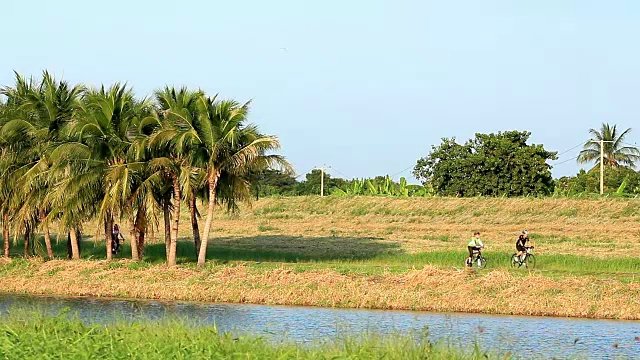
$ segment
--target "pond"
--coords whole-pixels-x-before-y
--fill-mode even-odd
[[[432,341],[445,341],[458,346],[472,346],[475,341],[484,348],[493,349],[503,353],[510,352],[520,358],[584,358],[637,358],[640,354],[640,322],[565,318],[509,316],[454,313],[439,313],[404,311],[366,310],[236,304],[218,304],[89,298],[66,298],[0,294],[0,312],[6,312],[14,306],[39,310],[54,314],[68,308],[86,322],[135,321],[146,321],[178,318],[195,324],[216,325],[220,331],[238,334],[254,334],[276,341],[294,341],[306,343],[331,338],[345,334],[360,334],[366,332],[380,334],[419,334],[427,330]]]

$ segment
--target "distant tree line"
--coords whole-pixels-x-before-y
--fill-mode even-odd
[[[324,194],[338,196],[353,196],[358,195],[375,196],[379,195],[392,196],[425,196],[433,194],[429,187],[418,185],[409,185],[404,177],[397,182],[391,179],[388,175],[371,178],[353,179],[345,179],[337,177],[332,177],[329,173],[324,173]],[[276,196],[303,196],[320,194],[321,180],[321,170],[313,170],[305,175],[304,180],[298,181],[292,174],[277,170],[269,169],[256,174],[252,190],[256,199],[263,197]]]
[[[551,173],[553,161],[558,159],[557,152],[549,151],[542,145],[529,144],[530,131],[510,131],[487,134],[479,134],[463,143],[457,142],[455,138],[444,138],[439,145],[434,145],[428,155],[418,160],[412,174],[423,184],[419,185],[408,185],[406,179],[402,178],[397,182],[386,176],[348,180],[325,174],[325,194],[337,196],[362,195],[409,196],[428,196],[432,195],[461,197],[478,196],[569,196],[599,193],[600,140],[604,145],[604,193],[620,196],[640,196],[640,173],[635,170],[635,165],[640,158],[640,150],[624,142],[631,129],[619,132],[616,127],[604,123],[600,130],[590,129],[591,139],[587,140],[577,159],[578,163],[585,164],[595,162],[594,167],[588,170],[582,170],[576,175],[554,179]],[[304,180],[298,181],[293,175],[274,170],[266,170],[257,175],[253,190],[256,197],[314,195],[320,194],[321,170],[314,170],[306,175]]]
[[[443,139],[441,145],[433,146],[431,152],[425,157],[418,160],[413,173],[424,185],[432,185],[435,194],[445,196],[521,196],[574,195],[599,193],[600,179],[600,148],[603,144],[604,189],[605,193],[621,196],[634,196],[640,194],[640,174],[635,170],[635,166],[640,157],[638,148],[625,142],[626,136],[631,132],[630,128],[620,133],[615,125],[603,124],[600,130],[590,129],[591,138],[586,141],[582,151],[576,159],[580,164],[596,163],[589,171],[582,170],[575,176],[563,177],[554,181],[551,172],[552,166],[550,162],[557,159],[557,153],[545,150],[542,145],[528,144],[530,133],[523,131],[510,131],[493,134],[476,134],[474,138],[460,145],[455,139]]]

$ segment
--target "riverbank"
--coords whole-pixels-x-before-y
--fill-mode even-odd
[[[515,275],[505,270],[488,270],[480,273],[443,269],[433,266],[427,266],[400,273],[384,272],[373,275],[342,273],[336,269],[296,271],[295,267],[284,265],[277,268],[265,270],[251,264],[215,265],[203,270],[187,267],[168,268],[163,265],[140,264],[125,260],[108,263],[104,261],[73,261],[55,260],[46,262],[17,259],[12,261],[2,260],[0,271],[3,292],[68,296],[82,296],[193,301],[382,309],[391,309],[498,314],[640,320],[640,283],[636,281],[623,282],[618,280],[599,279],[591,276],[552,278],[537,274]]]
[[[272,343],[259,336],[236,336],[232,334],[221,334],[214,326],[194,327],[177,321],[109,324],[105,325],[89,324],[62,316],[51,317],[35,312],[19,312],[0,319],[0,353],[4,359],[40,359],[44,358],[85,359],[91,358],[110,359],[153,359],[162,358],[217,359],[223,358],[238,359],[332,359],[340,358],[361,359],[477,359],[498,358],[474,345],[464,349],[442,344],[433,344],[425,337],[396,336],[386,337],[369,336],[347,337],[319,342],[314,347],[291,343]],[[507,354],[499,359],[508,359],[512,357]]]

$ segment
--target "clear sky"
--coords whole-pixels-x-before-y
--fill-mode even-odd
[[[93,85],[121,81],[130,83],[141,97],[164,85],[186,85],[240,100],[254,99],[251,118],[264,132],[280,136],[285,154],[300,174],[323,164],[334,167],[335,176],[358,177],[397,173],[409,167],[443,137],[470,138],[474,133],[516,129],[532,131],[532,142],[543,143],[549,150],[564,151],[587,139],[587,130],[605,121],[636,129],[628,141],[640,142],[640,0],[487,0],[391,1],[357,0],[221,1],[189,0],[32,1],[5,1],[0,7],[0,23],[4,31],[0,48],[0,84],[12,84],[12,70],[37,75],[45,68],[68,80]],[[580,168],[572,160],[554,168],[554,176],[574,174]],[[576,156],[578,149],[563,155],[558,163]],[[395,176],[410,175],[409,170]]]

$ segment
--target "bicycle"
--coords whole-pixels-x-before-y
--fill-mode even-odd
[[[536,260],[535,256],[533,255],[532,250],[535,246],[525,247],[525,253],[522,255],[523,259],[521,260],[517,257],[517,253],[512,254],[511,261],[511,266],[516,268],[516,264],[518,268],[524,265],[526,269],[527,268],[535,268]]]
[[[480,251],[476,251],[478,252],[474,252],[475,258],[469,257],[468,256],[465,260],[465,264],[467,267],[471,267],[475,266],[479,269],[482,269],[486,267],[486,263],[487,261]]]
[[[125,240],[123,236],[120,240],[116,235],[112,235],[111,244],[111,250],[113,255],[117,255],[121,252],[122,244]]]

